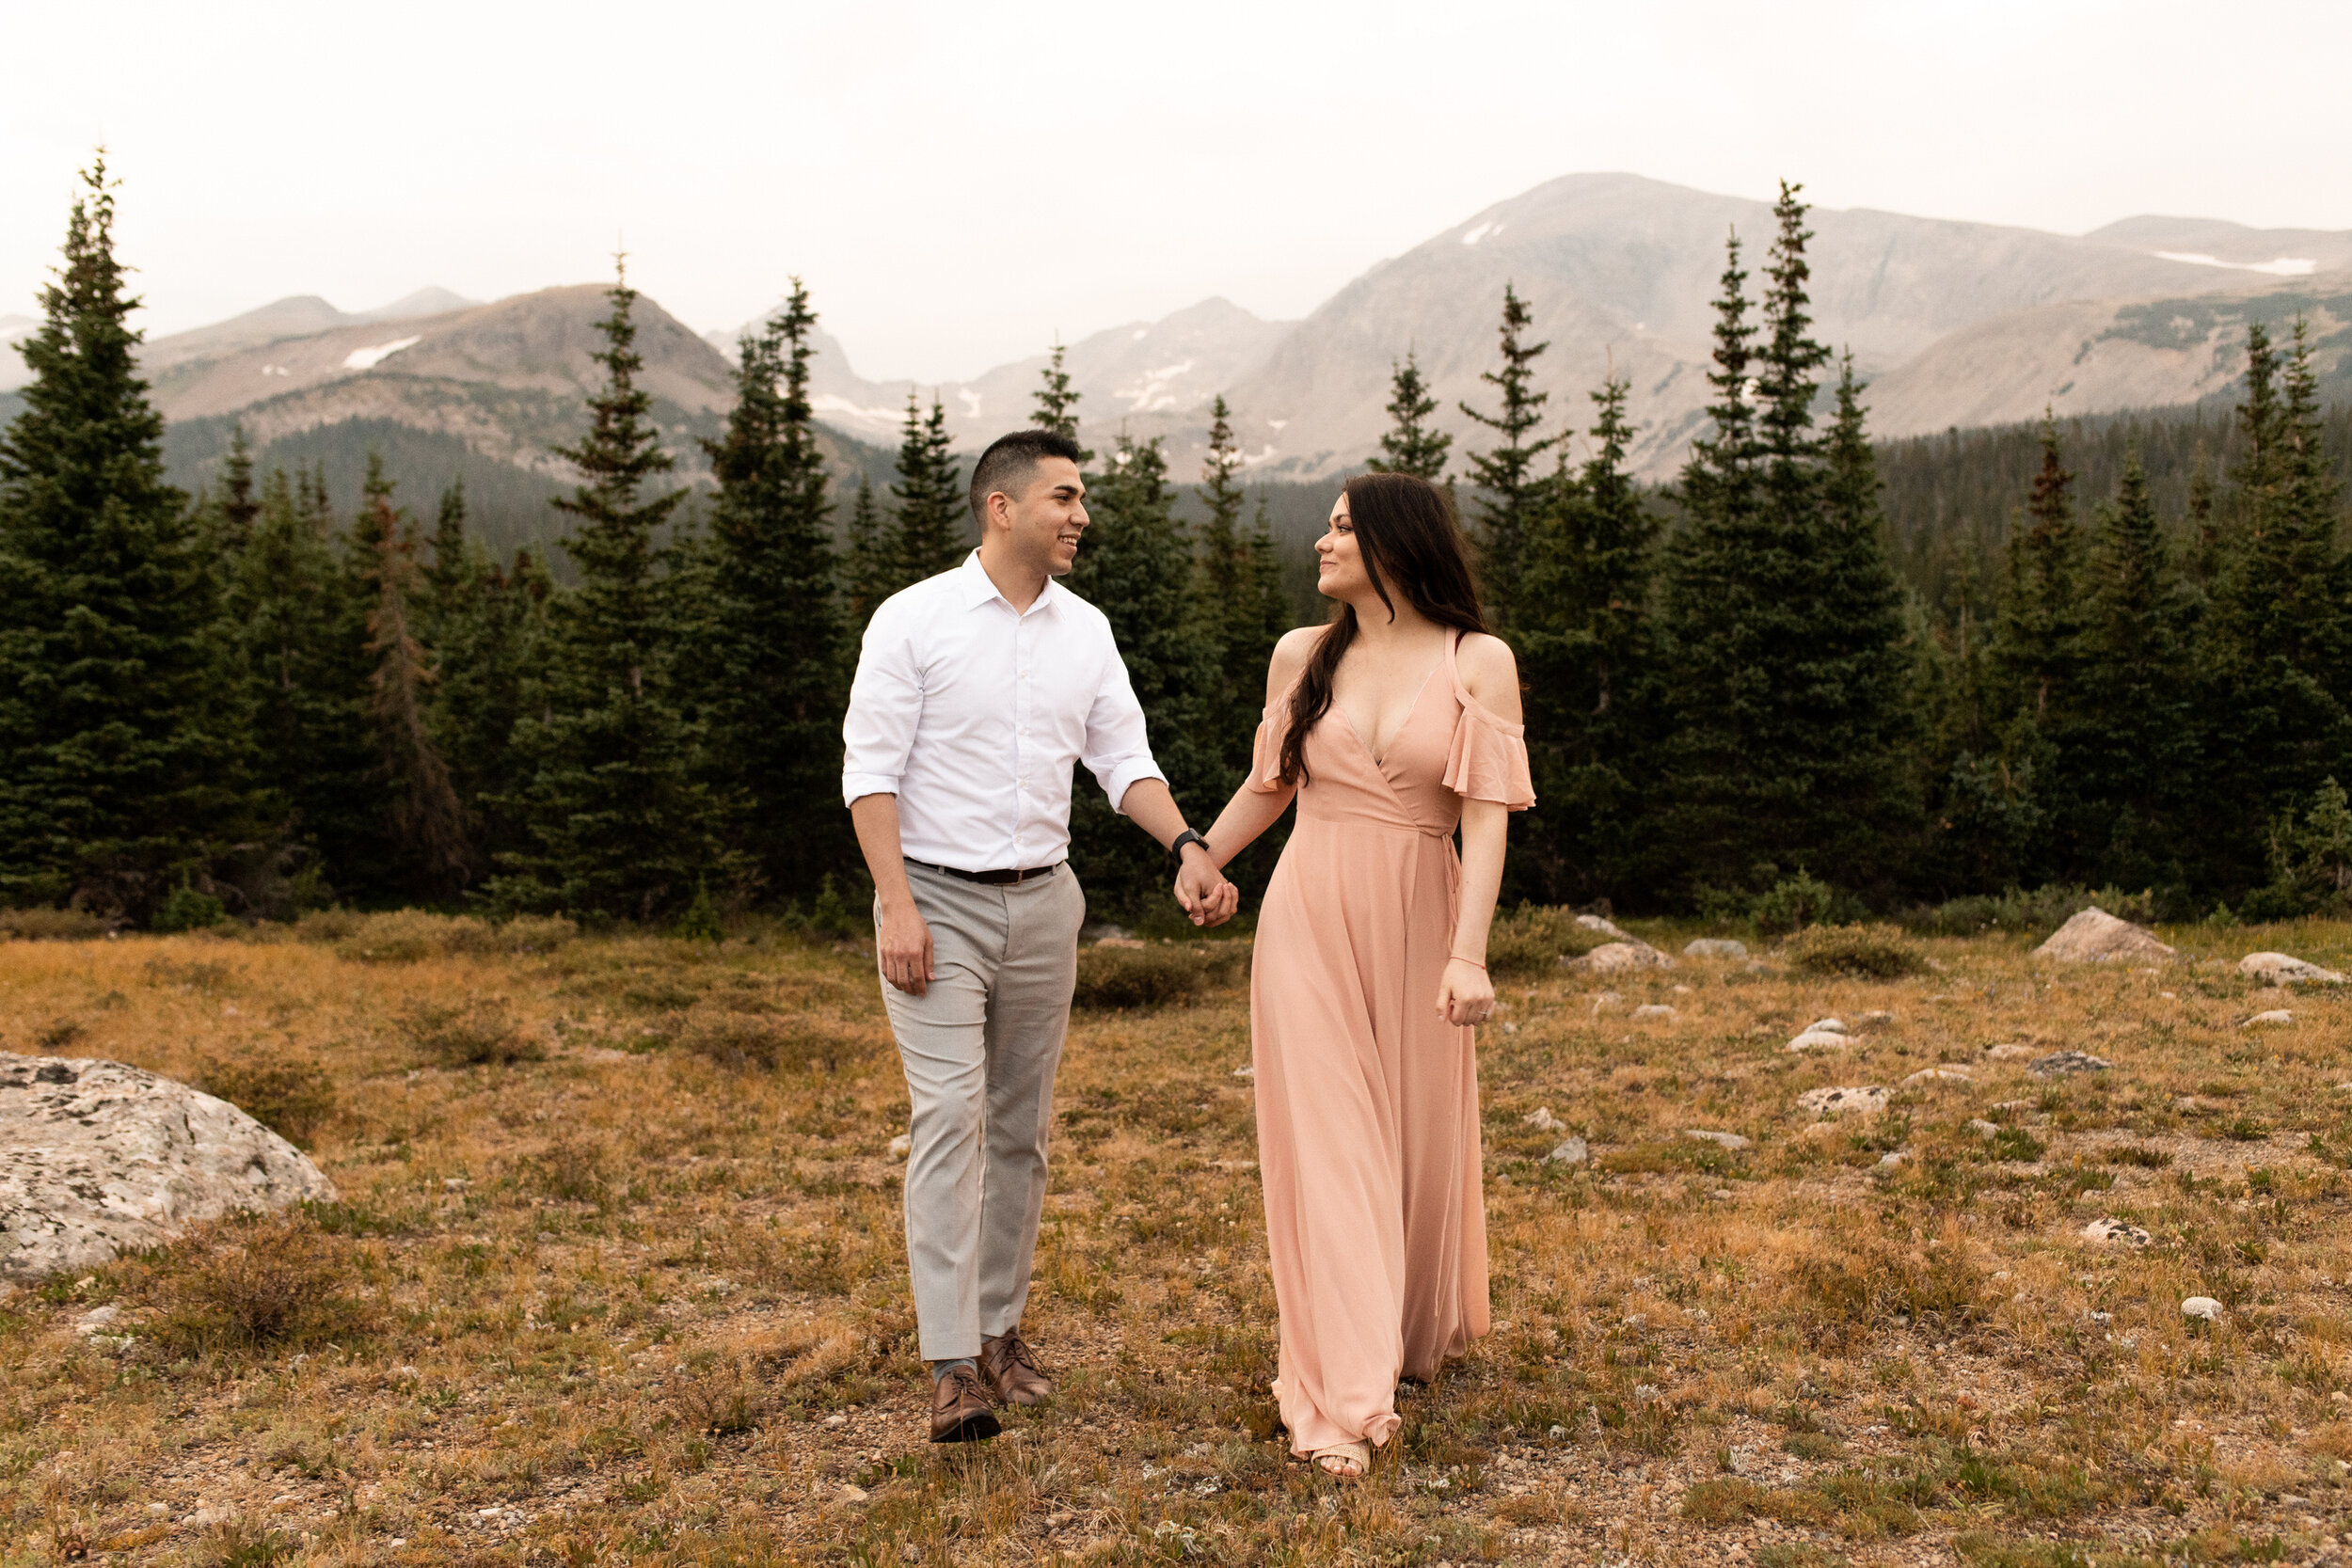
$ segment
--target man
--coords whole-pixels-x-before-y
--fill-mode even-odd
[[[875,887],[879,969],[913,1103],[904,1189],[907,1240],[922,1353],[935,1374],[930,1434],[934,1443],[991,1437],[1000,1430],[991,1402],[1031,1405],[1052,1392],[1020,1331],[1045,1186],[1051,1094],[1073,990],[1084,896],[1065,861],[1073,761],[1084,761],[1116,809],[1182,857],[1175,893],[1197,925],[1231,915],[1238,897],[1186,824],[1148,749],[1145,722],[1104,615],[1051,580],[1070,571],[1089,519],[1074,441],[1034,429],[999,438],[979,458],[969,490],[982,542],[961,566],[899,592],[877,610],[866,632],[845,725],[844,793]]]

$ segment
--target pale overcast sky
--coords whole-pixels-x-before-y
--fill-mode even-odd
[[[270,5],[230,0],[83,7],[0,0],[0,315],[29,312],[60,235],[75,170],[103,137],[122,182],[120,240],[159,335],[303,293],[362,309],[434,282],[480,299],[604,276],[618,234],[641,286],[695,328],[731,327],[768,309],[798,272],[862,374],[958,378],[1066,339],[1221,293],[1269,318],[1302,315],[1350,277],[1495,200],[1566,172],[1617,170],[1763,198],[1788,174],[1820,202],[2081,231],[2137,212],[2205,214],[2258,225],[2352,229],[2352,150],[2340,98],[2352,55],[2352,6],[2331,3],[2042,0],[1575,3],[1192,1],[1183,4],[803,3]]]

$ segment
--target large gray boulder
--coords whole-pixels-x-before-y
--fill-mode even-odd
[[[283,1138],[225,1101],[142,1069],[103,1059],[22,1056],[0,1052],[0,1279],[30,1283],[58,1270],[83,1268],[169,1241],[186,1227],[240,1212],[279,1208],[302,1200],[332,1200],[337,1190],[312,1162]]]
[[[2092,907],[2077,912],[2033,953],[2036,958],[2070,962],[2165,961],[2173,958],[2176,951],[2141,927]]]

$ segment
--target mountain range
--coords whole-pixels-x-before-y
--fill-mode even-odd
[[[1300,322],[1268,322],[1222,298],[1087,335],[1065,349],[1089,445],[1103,448],[1118,431],[1165,438],[1179,478],[1197,472],[1212,397],[1225,394],[1252,474],[1265,479],[1321,480],[1362,463],[1384,430],[1391,365],[1415,355],[1461,451],[1486,443],[1458,404],[1490,406],[1499,303],[1507,281],[1527,300],[1547,350],[1535,366],[1552,421],[1585,422],[1588,393],[1612,372],[1628,378],[1642,476],[1670,476],[1703,428],[1712,311],[1728,235],[1740,238],[1751,296],[1760,295],[1773,221],[1769,204],[1618,173],[1560,178],[1479,212],[1351,281]],[[2258,230],[2205,218],[2135,217],[2077,236],[1873,211],[1814,209],[1808,254],[1817,332],[1871,381],[1872,430],[1882,437],[2059,415],[2189,404],[2228,392],[2249,319],[2309,322],[2328,393],[2352,399],[2352,231]],[[146,344],[144,361],[166,416],[216,450],[232,418],[262,447],[349,421],[399,428],[554,484],[564,472],[548,449],[580,429],[604,286],[581,283],[477,305],[435,288],[356,315],[307,295]],[[939,387],[861,378],[840,343],[819,333],[812,390],[843,467],[867,470],[896,439],[910,393],[941,400],[960,451],[1026,421],[1044,354]],[[656,419],[690,477],[707,470],[691,437],[714,433],[731,399],[733,333],[700,336],[645,299],[638,317]],[[0,332],[21,333],[24,318],[0,318]]]

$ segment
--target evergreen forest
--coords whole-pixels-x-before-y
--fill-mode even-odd
[[[1431,425],[1438,407],[1412,356],[1396,365],[1377,467],[1422,475],[1456,496],[1497,628],[1519,657],[1539,803],[1515,825],[1506,898],[1794,924],[1879,912],[1953,920],[2026,890],[2100,890],[2145,917],[2269,920],[2352,904],[2352,557],[2344,543],[2345,414],[2324,408],[2303,324],[2251,326],[2235,405],[2169,421],[2121,418],[1873,445],[1866,383],[1813,329],[1801,187],[1782,185],[1772,233],[1727,241],[1714,316],[1711,421],[1671,486],[1634,483],[1622,380],[1563,410],[1535,383],[1542,325],[1509,288],[1467,450]],[[963,558],[972,527],[942,407],[911,400],[889,474],[832,478],[808,394],[818,313],[803,287],[739,347],[736,405],[704,447],[713,483],[686,486],[648,420],[626,269],[617,263],[591,397],[543,540],[494,551],[462,486],[405,497],[375,460],[347,513],[312,465],[262,467],[238,435],[217,474],[192,495],[167,481],[164,423],[147,397],[103,157],[86,173],[0,454],[0,906],[69,906],[152,929],[294,916],[311,907],[420,904],[715,933],[723,916],[758,908],[853,935],[864,881],[839,794],[840,720],[865,620],[883,597]],[[1109,615],[1177,800],[1205,824],[1247,770],[1270,648],[1301,609],[1264,490],[1251,494],[1222,399],[1202,474],[1172,474],[1161,443],[1087,427],[1057,350],[1035,394],[1034,423],[1087,437],[1089,530],[1068,586]],[[1164,857],[1079,779],[1072,855],[1098,915],[1166,920]],[[1272,845],[1234,869],[1262,883]]]

